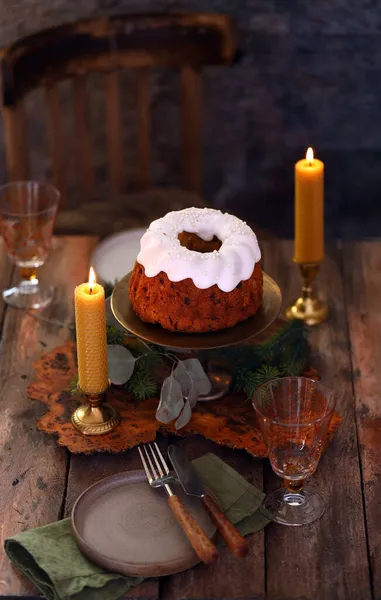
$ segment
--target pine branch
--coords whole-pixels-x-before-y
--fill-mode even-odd
[[[280,377],[281,374],[279,370],[276,366],[263,365],[259,370],[255,372],[254,380],[255,388],[256,389],[262,385],[273,379]]]
[[[261,368],[255,371],[245,370],[238,372],[235,379],[235,388],[239,391],[244,391],[248,398],[251,398],[258,387],[269,381],[278,377],[281,375],[280,370],[276,366],[264,365]]]
[[[78,381],[78,376],[77,376],[70,382],[69,387],[70,393],[73,395],[77,394],[79,392]]]
[[[153,397],[157,391],[157,383],[151,374],[150,370],[142,359],[136,362],[136,366],[133,374],[131,378],[127,383],[125,387],[131,393],[140,401]]]
[[[126,389],[139,401],[143,401],[153,397],[157,391],[157,384],[153,379],[149,377],[143,378],[138,376],[134,376],[130,381]]]
[[[143,369],[148,372],[157,371],[161,367],[163,363],[163,359],[159,354],[152,352],[153,353],[148,353],[140,355],[139,359],[140,367],[143,371]]]
[[[124,345],[126,337],[126,335],[123,331],[116,327],[111,326],[107,326],[106,329],[107,340],[107,344],[112,345]]]
[[[243,369],[238,371],[235,377],[234,382],[234,386],[236,390],[244,392],[247,398],[251,398],[253,395],[257,386],[256,377],[256,371],[251,371],[247,369]]]
[[[306,365],[306,358],[299,360],[294,360],[286,358],[280,362],[279,369],[283,377],[284,376],[299,376],[303,371]]]

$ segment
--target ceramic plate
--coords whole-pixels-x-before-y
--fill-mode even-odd
[[[141,229],[134,229],[118,233],[107,237],[99,243],[92,254],[90,263],[94,268],[97,274],[98,280],[102,283],[119,281],[127,273],[133,269],[137,255],[140,250],[140,240],[147,228]]]
[[[129,471],[105,478],[87,489],[77,500],[72,510],[72,526],[74,535],[82,553],[92,561],[108,570],[127,575],[150,577],[169,575],[193,567],[199,560],[168,505],[167,496],[164,490],[149,487],[144,471]],[[199,499],[186,496],[179,484],[173,484],[173,491],[180,496],[190,512],[210,538],[214,536],[216,530]]]
[[[162,327],[141,321],[130,305],[128,288],[131,274],[126,275],[116,286],[111,297],[111,309],[117,321],[129,332],[146,341],[169,348],[177,349],[202,350],[225,347],[240,343],[254,337],[268,328],[279,315],[282,302],[281,290],[274,280],[263,272],[263,295],[262,304],[254,316],[233,327],[209,333],[179,333],[166,330]]]

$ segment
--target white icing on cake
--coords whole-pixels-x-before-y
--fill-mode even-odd
[[[175,282],[190,278],[198,289],[206,289],[216,284],[223,292],[230,292],[241,282],[250,278],[254,270],[255,264],[261,260],[261,254],[256,235],[246,223],[232,215],[210,208],[190,208],[179,211],[170,212],[164,217],[154,221],[141,239],[140,251],[136,260],[144,267],[146,277],[154,277],[162,271],[166,273],[170,281]],[[215,235],[222,243],[221,249],[208,253],[201,253],[190,250],[180,244],[178,236],[183,231],[196,234],[205,241],[211,241]]]

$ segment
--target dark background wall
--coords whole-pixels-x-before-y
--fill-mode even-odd
[[[0,0],[0,43],[4,45],[23,35],[57,24],[107,13],[191,10],[202,10],[231,13],[237,21],[242,55],[239,63],[228,69],[208,69],[205,74],[204,167],[205,197],[219,207],[239,206],[242,214],[279,233],[291,236],[293,219],[293,163],[303,155],[307,146],[311,144],[326,165],[326,221],[328,235],[348,237],[381,236],[381,4],[375,0],[208,0],[109,0]],[[154,127],[156,134],[154,175],[157,183],[177,183],[178,152],[177,91],[174,75],[161,72],[154,81],[153,90],[155,108]],[[30,135],[34,141],[33,176],[44,177],[48,175],[40,100],[37,95],[30,100],[29,112],[32,116]],[[126,146],[129,141],[129,86],[127,77],[124,88],[126,112]],[[94,114],[95,139],[102,137],[99,114]],[[98,174],[102,175],[103,154],[100,142],[97,157]],[[6,178],[2,154],[2,179]],[[127,155],[126,170],[130,169]]]

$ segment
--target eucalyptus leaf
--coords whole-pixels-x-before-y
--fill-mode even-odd
[[[160,397],[160,402],[156,412],[156,419],[161,422],[166,424],[178,417],[184,406],[183,392],[180,385],[175,378],[171,375],[164,380],[161,390]]]
[[[180,385],[184,396],[188,397],[191,391],[192,387],[194,387],[193,380],[191,376],[188,372],[185,363],[187,361],[179,361],[177,365],[173,371],[173,376]]]
[[[192,409],[190,405],[189,399],[187,399],[181,412],[179,417],[178,418],[175,423],[175,429],[178,430],[184,427],[189,421],[191,417],[192,413]]]
[[[197,391],[201,395],[205,395],[209,393],[211,389],[211,383],[199,360],[195,358],[192,358],[180,361],[174,372],[174,375],[182,387],[185,396],[189,395],[192,386],[191,385],[192,381]],[[189,381],[187,386],[186,379]]]
[[[193,385],[187,398],[187,399],[189,402],[191,408],[194,408],[196,405],[199,398],[199,394],[195,386]]]
[[[119,385],[124,385],[132,376],[135,366],[136,359],[126,347],[119,345],[107,345],[108,367],[109,377],[112,384]]]

